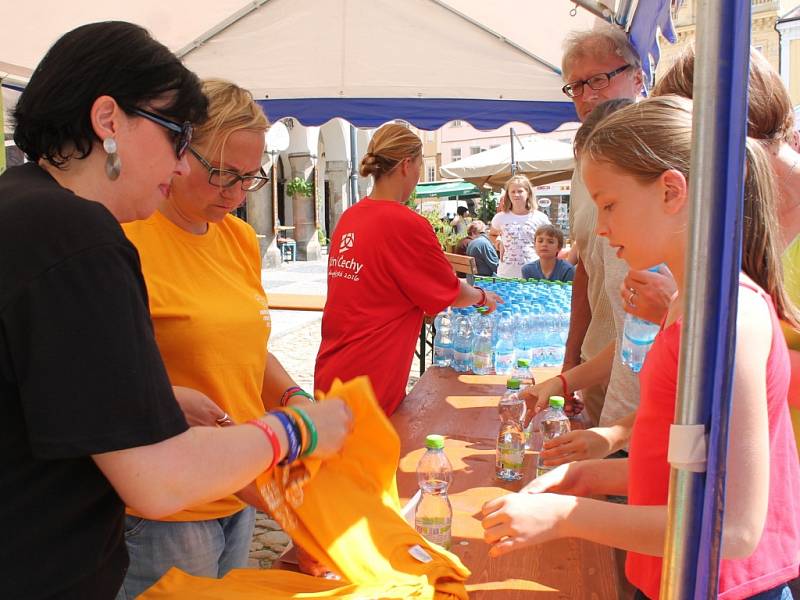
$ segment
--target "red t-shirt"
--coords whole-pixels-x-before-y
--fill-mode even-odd
[[[365,198],[344,212],[332,237],[328,262],[328,295],[322,318],[322,341],[316,362],[315,388],[327,392],[335,377],[346,381],[360,375],[369,375],[379,403],[390,416],[405,397],[405,389],[424,314],[434,315],[450,305],[458,295],[459,281],[445,257],[429,222],[400,203]]]
[[[720,598],[727,600],[745,598],[770,589],[797,577],[800,564],[800,469],[787,404],[789,373],[788,351],[771,300],[760,288],[742,278],[739,285],[755,290],[769,305],[772,318],[772,344],[766,368],[767,403],[769,431],[770,484],[767,516],[761,539],[754,553],[745,560],[721,560],[719,584]],[[669,430],[674,420],[681,327],[679,319],[658,334],[640,374],[640,402],[630,444],[628,502],[632,505],[667,505],[670,467],[667,461]],[[629,552],[626,563],[626,574],[629,580],[649,598],[655,600],[659,597],[662,558]]]

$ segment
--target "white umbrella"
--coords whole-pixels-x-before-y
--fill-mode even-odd
[[[552,139],[536,136],[521,142],[514,137],[514,160],[516,164],[515,174],[527,176],[533,185],[542,185],[571,178],[575,163],[572,145]],[[444,178],[460,178],[476,184],[480,187],[487,183],[493,187],[501,187],[512,175],[511,143],[508,143],[442,166],[439,171]]]

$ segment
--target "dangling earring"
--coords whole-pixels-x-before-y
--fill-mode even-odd
[[[107,177],[114,182],[119,177],[121,170],[121,161],[117,152],[117,146],[116,142],[112,137],[108,137],[103,142],[103,150],[108,154],[105,164],[105,170]]]

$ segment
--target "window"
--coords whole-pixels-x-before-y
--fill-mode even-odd
[[[452,148],[451,151],[451,161],[457,161],[461,159],[461,148]]]
[[[501,145],[497,144],[494,144],[490,146],[490,149],[494,149],[499,147]]]
[[[451,123],[451,127],[461,127],[462,125],[462,121],[460,120],[453,120]]]
[[[435,181],[436,179],[436,170],[435,165],[430,165],[430,163],[427,167],[427,174],[426,181]]]
[[[482,149],[481,148],[480,146],[471,146],[470,149],[470,155],[474,155],[480,153]]]

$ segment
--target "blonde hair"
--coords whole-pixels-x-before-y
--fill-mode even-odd
[[[794,131],[794,115],[793,106],[787,90],[780,76],[759,51],[751,48],[750,53],[748,93],[748,136],[764,141],[783,141],[791,144]],[[692,99],[693,90],[695,59],[694,46],[690,46],[677,57],[670,68],[653,88],[653,96],[673,94]]]
[[[527,192],[526,205],[527,212],[530,212],[534,207],[534,192],[531,183],[527,177],[521,175],[517,175],[510,178],[506,183],[504,187],[505,196],[505,202],[502,209],[504,213],[511,211],[513,206],[509,194],[508,194],[510,186],[515,184],[525,188]]]
[[[692,130],[692,101],[676,96],[662,96],[651,98],[624,108],[603,119],[589,135],[585,142],[582,156],[601,163],[607,163],[645,182],[653,181],[669,170],[677,170],[688,180],[689,176]],[[780,232],[777,219],[776,194],[769,161],[762,144],[751,138],[747,138],[742,255],[742,270],[771,296],[779,317],[793,323],[797,322],[796,311],[784,290],[779,244]]]
[[[576,133],[573,143],[573,150],[576,160],[582,151],[586,140],[598,123],[611,114],[624,107],[634,103],[634,100],[627,98],[619,98],[606,101],[596,106],[583,121]]]
[[[422,140],[408,128],[395,122],[383,126],[375,132],[368,146],[367,151],[361,161],[359,172],[363,178],[372,175],[376,180],[392,171],[401,161],[407,158],[416,158],[422,154]]]
[[[244,130],[260,132],[266,132],[269,127],[269,122],[263,111],[255,102],[251,93],[228,81],[217,79],[207,79],[202,82],[202,91],[208,99],[208,119],[201,125],[194,129],[193,138],[193,145],[204,148],[206,154],[213,156],[220,155],[220,162],[224,162],[222,156],[227,141],[233,133]]]
[[[606,23],[598,23],[596,27],[590,30],[570,32],[565,39],[563,46],[562,65],[562,72],[566,78],[570,64],[588,56],[595,58],[601,58],[617,56],[621,58],[635,70],[641,70],[642,65],[640,56],[633,47],[624,31],[620,28]]]

